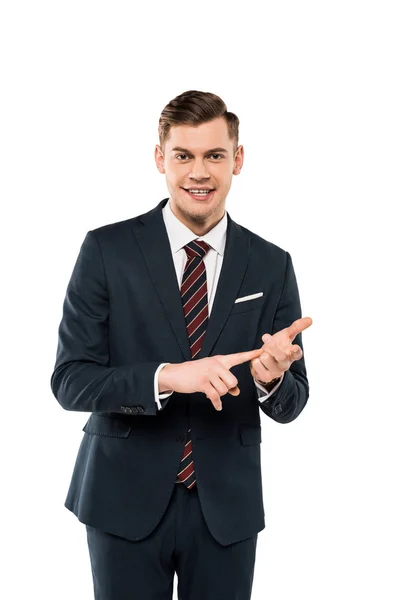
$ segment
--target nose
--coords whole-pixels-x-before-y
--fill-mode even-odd
[[[191,172],[189,176],[191,180],[195,180],[199,182],[202,180],[206,179],[206,180],[210,178],[206,165],[203,159],[199,158],[194,161]]]

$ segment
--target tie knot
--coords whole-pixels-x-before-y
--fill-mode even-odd
[[[210,245],[203,241],[197,239],[184,246],[186,253],[188,258],[192,258],[196,256],[202,258],[206,254],[210,247]]]

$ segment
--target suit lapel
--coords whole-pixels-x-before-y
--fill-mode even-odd
[[[161,201],[155,208],[132,221],[133,230],[141,250],[151,278],[154,285],[152,292],[157,293],[170,325],[180,347],[185,360],[191,360],[190,348],[187,334],[181,298],[168,236],[163,219],[162,210],[169,198]],[[227,212],[227,234],[225,250],[219,279],[206,332],[201,349],[196,359],[204,358],[211,353],[228,317],[239,291],[247,266],[250,249],[250,239],[230,217]]]

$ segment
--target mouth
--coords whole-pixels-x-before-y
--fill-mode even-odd
[[[192,188],[185,189],[187,188],[181,188],[193,199],[199,201],[205,201],[211,199],[215,191],[215,189],[210,189],[206,188],[196,189],[196,190]]]

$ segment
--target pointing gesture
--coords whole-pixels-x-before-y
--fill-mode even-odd
[[[263,351],[263,348],[259,348],[253,350],[235,353],[230,354],[226,355],[221,355],[218,357],[224,365],[229,369],[235,366],[251,360],[261,355]]]
[[[159,371],[159,392],[171,390],[183,393],[203,392],[212,402],[216,410],[223,409],[220,397],[228,393],[237,396],[240,392],[237,378],[229,371],[233,366],[238,365],[256,358],[263,353],[263,348],[225,355],[218,355],[176,364],[168,364]]]
[[[304,317],[298,319],[292,323],[289,327],[285,328],[273,335],[282,337],[286,335],[291,343],[299,333],[310,327],[312,323],[312,319],[309,317]],[[282,334],[282,336],[279,335]],[[265,334],[268,335],[270,334]]]
[[[303,317],[295,321],[289,326],[277,332],[273,335],[265,334],[262,337],[264,344],[261,348],[262,352],[259,356],[252,359],[250,365],[250,369],[253,377],[262,384],[268,383],[275,379],[279,379],[282,374],[289,369],[294,360],[299,360],[303,354],[300,346],[291,344],[298,334],[311,326],[313,320],[309,317]]]
[[[302,351],[299,345],[291,345],[297,334],[304,330],[312,324],[312,318],[305,317],[295,321],[288,327],[272,335],[266,334],[262,336],[265,345],[258,349],[224,355],[217,355],[201,359],[166,365],[159,371],[159,391],[175,391],[183,393],[203,392],[210,400],[217,411],[222,409],[221,397],[228,393],[237,397],[240,392],[237,379],[230,370],[234,366],[250,361],[250,367],[253,377],[262,383],[266,383],[279,376],[289,368],[293,361],[301,358]]]

